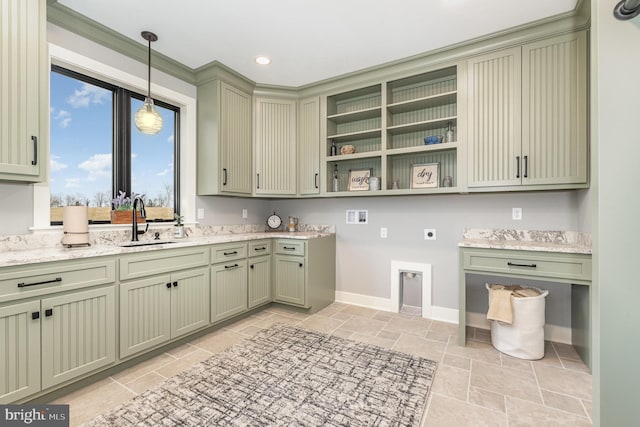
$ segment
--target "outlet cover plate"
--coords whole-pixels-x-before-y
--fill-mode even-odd
[[[436,240],[436,229],[424,229],[424,239],[427,240]]]

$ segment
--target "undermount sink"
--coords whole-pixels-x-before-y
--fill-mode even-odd
[[[165,244],[171,244],[176,243],[178,242],[170,241],[151,241],[147,242],[131,242],[123,243],[118,246],[123,247],[132,247],[149,246]]]

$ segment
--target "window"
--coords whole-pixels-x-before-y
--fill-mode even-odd
[[[109,223],[112,200],[123,190],[128,197],[132,194],[142,195],[147,212],[147,221],[173,221],[174,213],[179,213],[178,150],[180,108],[155,100],[156,107],[163,118],[163,129],[156,135],[141,134],[135,127],[133,116],[144,100],[144,96],[128,90],[58,66],[52,66],[51,78],[50,189],[51,225],[62,224],[62,206],[80,204],[89,206],[89,218],[91,223]]]

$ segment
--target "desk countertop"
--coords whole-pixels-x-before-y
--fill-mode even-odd
[[[583,254],[592,254],[590,234],[571,231],[521,230],[489,229],[466,229],[463,238],[458,247],[532,251]]]

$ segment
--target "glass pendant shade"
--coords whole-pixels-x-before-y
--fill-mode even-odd
[[[143,31],[141,34],[144,39],[148,41],[148,91],[144,103],[136,113],[134,121],[137,128],[140,132],[147,134],[157,134],[162,129],[163,121],[161,116],[155,107],[150,91],[151,79],[151,42],[157,41],[158,39],[157,35],[148,31]]]
[[[161,116],[155,107],[153,101],[150,97],[146,97],[143,105],[138,110],[135,115],[135,124],[138,130],[146,134],[157,134],[162,129],[163,121]]]

